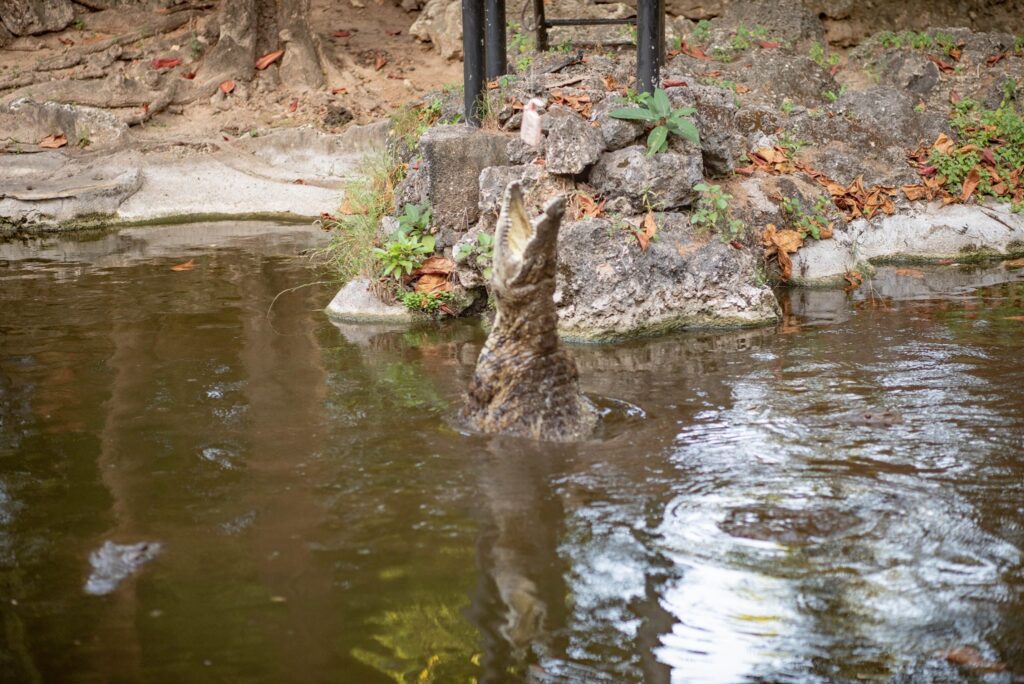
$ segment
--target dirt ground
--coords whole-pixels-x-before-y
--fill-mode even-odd
[[[298,92],[284,86],[273,90],[243,86],[224,98],[213,92],[210,101],[199,101],[183,106],[172,106],[131,130],[137,139],[201,139],[220,133],[231,137],[250,130],[293,126],[308,123],[327,130],[338,130],[351,120],[362,124],[386,115],[399,105],[445,84],[462,80],[462,62],[443,59],[430,45],[418,42],[407,31],[418,15],[387,2],[365,1],[365,7],[354,7],[351,1],[312,0],[311,27],[319,41],[326,67],[327,85],[323,90]],[[127,33],[160,17],[162,13],[141,9],[125,8],[82,13],[74,25],[63,31],[19,38],[0,51],[0,82],[37,69],[39,64],[53,63],[71,51]],[[182,59],[182,64],[167,71],[162,78],[188,77],[202,60],[204,24],[212,19],[216,9],[207,9],[177,30],[125,46],[146,62],[156,59]],[[47,71],[53,79],[80,78],[85,65]],[[0,91],[0,99],[6,99],[14,90]]]

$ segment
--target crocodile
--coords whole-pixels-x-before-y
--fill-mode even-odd
[[[462,415],[472,429],[482,432],[514,435],[544,441],[577,441],[591,435],[598,421],[598,412],[593,403],[580,392],[578,370],[573,360],[559,344],[555,301],[558,232],[565,209],[565,197],[558,197],[548,202],[540,216],[531,222],[527,214],[520,185],[512,182],[505,191],[496,228],[491,283],[497,312],[492,329],[479,356]]]

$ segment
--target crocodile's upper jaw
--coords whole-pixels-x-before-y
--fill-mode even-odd
[[[511,183],[506,189],[496,230],[493,284],[499,297],[505,295],[514,297],[519,289],[531,289],[535,286],[549,286],[553,290],[555,261],[558,231],[565,206],[564,198],[560,197],[553,199],[545,206],[543,214],[533,222],[529,220],[523,199],[522,190],[519,183]]]

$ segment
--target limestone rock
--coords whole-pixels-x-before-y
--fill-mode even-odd
[[[889,136],[898,144],[909,149],[915,148],[921,142],[932,142],[940,132],[948,132],[947,113],[926,110],[919,113],[915,108],[918,100],[903,90],[887,86],[877,86],[865,90],[848,92],[841,97],[837,105],[864,126],[880,131]]]
[[[773,40],[797,42],[807,40],[822,41],[823,31],[821,22],[816,14],[807,8],[802,0],[774,0],[770,2],[736,2],[730,5],[722,17],[724,23],[730,26],[743,25],[749,27],[764,26]]]
[[[462,24],[461,3],[450,0],[428,0],[419,17],[409,29],[410,34],[419,40],[425,42],[431,42],[445,59],[462,59]]]
[[[28,35],[61,30],[67,27],[74,19],[74,9],[71,0],[0,0],[0,20],[9,32],[16,36]]]
[[[604,142],[605,149],[613,151],[634,144],[643,133],[644,129],[642,124],[638,122],[620,119],[610,116],[611,111],[628,106],[625,102],[615,97],[607,97],[594,107],[591,119],[596,122]]]
[[[569,108],[555,105],[551,108],[545,117],[548,133],[545,145],[545,166],[550,173],[564,175],[577,175],[598,160],[603,148],[603,139],[600,132],[596,130],[586,121]]]
[[[332,319],[351,321],[381,322],[385,321],[402,322],[414,320],[413,313],[403,306],[396,304],[387,304],[381,301],[370,289],[370,281],[365,278],[357,278],[346,284],[335,296],[327,307],[326,312]]]
[[[506,147],[509,139],[507,135],[487,132],[461,125],[434,127],[422,136],[420,144],[426,164],[427,190],[435,224],[441,228],[464,231],[475,222],[478,216],[479,174],[486,167],[507,165]]]
[[[713,237],[696,235],[683,214],[658,214],[658,239],[651,242],[647,251],[641,251],[634,237],[603,218],[564,224],[559,239],[559,281],[555,296],[559,317],[559,334],[564,338],[578,341],[597,342],[690,328],[753,326],[774,323],[779,315],[777,302],[769,287],[754,284],[757,261],[751,251],[735,249]]]
[[[674,87],[667,90],[673,108],[690,107],[696,109],[694,119],[700,135],[700,146],[705,172],[710,176],[727,176],[732,174],[737,154],[737,142],[734,138],[737,133],[737,109],[732,91],[722,88],[710,86],[695,85],[690,87]]]
[[[102,546],[90,555],[91,573],[84,587],[85,593],[93,595],[105,595],[113,592],[119,584],[160,553],[163,545],[153,542],[142,542],[134,544],[118,544],[107,540]]]
[[[64,134],[70,146],[87,143],[90,149],[115,145],[123,141],[128,126],[112,114],[96,108],[50,102],[38,103],[26,97],[0,107],[0,140],[2,145],[11,150],[37,151],[39,141],[52,134]]]
[[[656,209],[667,209],[688,206],[696,197],[694,186],[703,180],[703,168],[700,151],[696,150],[687,153],[671,151],[657,154],[649,157],[645,146],[636,145],[605,154],[592,169],[590,181],[599,194],[611,198],[619,196],[626,198],[637,212],[645,207],[645,197]]]

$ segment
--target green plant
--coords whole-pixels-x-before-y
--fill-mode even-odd
[[[823,68],[829,68],[835,66],[839,63],[839,57],[836,53],[826,55],[824,46],[818,42],[813,42],[810,48],[809,55],[811,60]]]
[[[83,31],[85,28],[84,20],[80,19],[76,19],[72,24],[73,28],[78,31]]]
[[[934,37],[935,44],[939,46],[948,56],[957,46],[957,42],[954,36],[946,33],[938,32]]]
[[[736,57],[732,48],[730,47],[717,46],[711,49],[711,56],[716,60],[722,62],[732,62]]]
[[[743,221],[735,218],[732,214],[729,206],[732,196],[724,192],[720,186],[706,183],[698,183],[694,187],[700,194],[696,204],[696,208],[690,216],[691,225],[696,229],[719,233],[720,239],[724,242],[729,242],[741,238],[744,234],[746,227]]]
[[[403,214],[397,217],[400,232],[418,235],[424,235],[428,233],[432,217],[430,208],[428,202],[424,202],[418,205],[408,203],[404,205]]]
[[[788,115],[793,111],[795,106],[793,102],[789,98],[785,98],[780,106],[780,110],[784,113]]]
[[[694,42],[698,44],[704,44],[709,40],[710,36],[711,25],[709,21],[705,19],[701,19],[696,25],[691,35]]]
[[[1024,120],[1015,110],[1009,100],[1005,99],[999,107],[993,110],[983,109],[976,101],[965,97],[954,105],[949,125],[955,132],[962,146],[944,152],[934,148],[929,152],[929,162],[944,179],[948,190],[954,194],[959,194],[963,182],[982,158],[983,152],[989,155],[996,174],[1001,179],[1011,178],[1014,171],[1024,165]],[[994,184],[988,173],[981,173],[977,187],[978,193],[999,196],[1009,194],[1009,187],[1004,184],[1006,191],[1001,193],[999,183]]]
[[[733,37],[730,41],[730,46],[735,50],[742,51],[750,48],[755,40],[762,40],[767,37],[768,31],[765,27],[759,25],[751,29],[747,29],[744,25],[740,24],[737,28]]]
[[[809,144],[807,141],[794,138],[788,133],[784,132],[777,137],[777,146],[783,149],[787,157],[791,158],[798,154],[800,150]]]
[[[823,97],[830,103],[834,103],[847,91],[847,87],[844,83],[838,91],[827,90],[823,92]]]
[[[790,225],[800,233],[802,237],[810,236],[817,240],[821,240],[821,231],[827,227],[829,223],[827,212],[830,201],[825,195],[819,195],[810,211],[806,211],[798,198],[784,198],[781,207]]]
[[[79,134],[77,142],[77,146],[84,149],[92,144],[90,133],[87,129],[84,129],[79,132]]]
[[[193,61],[197,61],[202,55],[204,51],[204,46],[195,34],[192,34],[190,42],[190,51]]]
[[[312,259],[336,273],[341,280],[346,281],[359,276],[370,277],[375,276],[379,266],[373,250],[378,226],[382,218],[391,210],[395,186],[404,176],[404,166],[399,163],[388,152],[369,156],[365,159],[356,177],[346,183],[344,187],[344,200],[338,217],[328,217],[321,220],[321,226],[332,233],[328,245],[313,252]]]
[[[443,99],[439,96],[435,96],[428,101],[400,107],[391,114],[391,131],[394,136],[404,142],[407,147],[414,147],[422,135],[441,118],[443,107]]]
[[[615,118],[638,121],[654,125],[647,139],[648,157],[667,149],[668,134],[676,135],[699,145],[699,133],[694,123],[685,117],[692,116],[696,111],[690,107],[673,109],[665,90],[656,88],[653,95],[645,94],[641,96],[641,106],[613,110],[609,115]]]
[[[896,33],[889,31],[884,31],[878,34],[877,39],[884,48],[898,48],[903,46],[902,38]]]
[[[420,311],[431,314],[435,314],[443,305],[453,303],[455,299],[454,293],[450,292],[402,292],[397,295],[398,301],[408,308],[413,310]]]
[[[911,32],[909,36],[909,43],[912,48],[917,49],[927,49],[931,48],[934,42],[931,36],[923,33],[915,33]]]
[[[567,54],[572,53],[574,45],[570,39],[566,39],[554,47],[551,51]]]
[[[914,111],[918,113],[922,113],[926,111],[926,106],[924,102],[918,102],[914,107]]]
[[[1016,37],[1014,45],[1014,52],[1019,55],[1024,55],[1024,35]]]
[[[482,268],[482,276],[489,281],[492,275],[493,253],[494,241],[493,236],[487,233],[481,232],[476,235],[475,243],[471,245],[467,244],[462,245],[456,255],[456,261],[463,262],[471,257],[475,257],[475,263]]]
[[[435,249],[435,237],[430,235],[417,235],[397,230],[387,240],[382,247],[374,247],[372,251],[380,265],[380,274],[385,277],[392,276],[400,282],[402,277],[411,274]]]

